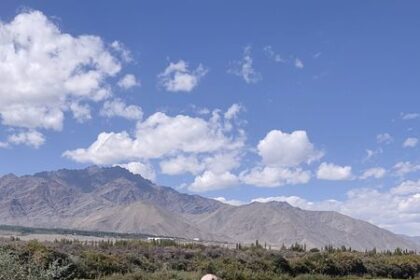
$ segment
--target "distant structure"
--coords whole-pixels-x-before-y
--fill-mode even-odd
[[[148,237],[147,240],[150,241],[155,241],[168,240],[172,241],[176,240],[174,238],[160,237]]]
[[[204,275],[201,279],[202,280],[222,280],[216,276],[212,274],[208,274]]]

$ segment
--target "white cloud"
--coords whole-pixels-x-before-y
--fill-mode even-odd
[[[366,149],[366,155],[364,159],[363,160],[364,162],[368,161],[374,157],[378,155],[383,153],[383,149],[381,148],[377,148],[379,149],[372,150],[370,149]]]
[[[118,86],[124,89],[129,89],[136,86],[140,86],[140,83],[133,74],[127,74],[117,82]]]
[[[401,184],[393,188],[392,188],[390,192],[393,194],[404,195],[411,194],[415,194],[420,193],[420,180],[416,181],[407,180],[407,181],[402,182]]]
[[[189,155],[188,156],[180,155],[176,157],[161,161],[160,165],[162,173],[172,175],[178,175],[188,173],[196,176],[193,183],[187,186],[189,190],[197,192],[209,191],[228,187],[240,181],[236,177],[231,171],[241,166],[240,165],[242,154],[240,148],[235,148],[232,150],[223,150],[212,153]]]
[[[377,168],[370,168],[364,171],[362,175],[360,177],[361,179],[374,178],[378,179],[384,177],[386,173],[386,171],[385,169],[380,167],[375,167]]]
[[[229,108],[224,114],[225,119],[230,120],[236,118],[238,115],[243,109],[243,107],[239,104],[235,103],[230,107]]]
[[[403,146],[405,148],[413,148],[417,146],[418,142],[418,138],[410,137],[408,138],[404,141]]]
[[[382,134],[378,134],[376,138],[377,139],[377,143],[382,144],[389,144],[393,141],[393,137],[388,133],[380,133]]]
[[[322,162],[324,163],[321,163],[317,171],[317,177],[318,179],[327,180],[348,180],[352,178],[352,168],[349,166],[340,166],[330,163]]]
[[[251,55],[251,47],[247,46],[244,50],[243,57],[241,60],[233,62],[231,66],[228,70],[228,73],[230,73],[240,77],[244,79],[245,82],[249,84],[254,83],[256,83],[262,79],[262,75],[255,70],[253,64],[253,59]]]
[[[66,151],[63,155],[78,162],[87,162],[101,165],[108,164],[123,164],[127,162],[147,162],[151,160],[157,161],[163,174],[173,175],[190,174],[195,176],[193,182],[185,185],[190,191],[201,192],[224,188],[241,183],[263,187],[274,187],[289,184],[300,184],[307,183],[311,177],[311,172],[303,169],[300,165],[308,164],[322,157],[323,153],[317,150],[309,140],[305,131],[296,131],[290,134],[275,130],[268,133],[266,137],[259,142],[258,151],[262,160],[253,168],[241,170],[242,159],[249,152],[245,147],[245,133],[240,125],[244,122],[238,119],[238,114],[243,108],[239,105],[234,104],[225,113],[217,109],[204,116],[196,117],[185,115],[170,116],[161,112],[157,112],[143,121],[137,123],[136,128],[133,132],[102,132],[89,147]],[[231,129],[226,129],[226,123],[230,123]]]
[[[243,153],[245,138],[244,132],[232,118],[236,118],[238,107],[234,106],[224,112],[215,109],[211,114],[204,117],[193,117],[186,115],[169,116],[164,113],[159,112],[152,115],[142,122],[137,123],[135,131],[130,134],[126,131],[118,132],[101,132],[96,139],[88,148],[83,148],[67,151],[62,155],[78,162],[88,162],[98,164],[117,164],[134,161],[144,162],[150,160],[158,160],[162,174],[175,175],[190,173],[196,176],[193,182],[187,186],[191,191],[200,192],[229,187],[240,181],[232,171],[240,166]],[[226,121],[232,124],[232,129],[225,130]]]
[[[224,129],[225,131],[229,131],[233,129],[235,125],[233,124],[241,124],[245,123],[244,121],[240,121],[238,118],[239,113],[245,110],[244,109],[240,104],[234,103],[224,114]]]
[[[128,170],[132,173],[138,175],[140,175],[145,178],[149,180],[154,181],[156,178],[156,174],[153,168],[150,164],[146,163],[138,162],[130,162],[128,163],[124,164],[120,164],[116,165],[119,166]]]
[[[249,185],[253,185],[259,187],[277,187],[288,184],[303,184],[309,182],[311,175],[309,171],[306,171],[299,168],[268,167],[256,167],[248,171],[241,173],[240,177],[242,182]]]
[[[224,197],[215,197],[217,198],[213,198],[213,199],[223,203],[226,204],[235,206],[239,206],[244,204],[245,203],[239,200],[231,199],[232,200],[228,199],[227,199]]]
[[[2,124],[8,126],[12,126],[32,129],[39,128],[61,130],[63,125],[64,115],[63,111],[59,108],[48,108],[48,105],[44,106],[33,106],[30,104],[13,104],[8,107],[4,107],[0,109],[1,110]],[[0,85],[0,95],[1,93],[1,87]],[[0,107],[1,105],[1,98],[0,100]]]
[[[210,156],[204,157],[202,161],[204,165],[206,170],[209,170],[216,173],[221,173],[235,169],[239,167],[242,155],[241,149],[234,149],[232,150],[227,150],[214,153]]]
[[[183,115],[179,115],[172,117],[160,112],[155,113],[142,122],[138,122],[135,132],[131,135],[125,131],[117,133],[113,132],[103,132],[98,135],[97,140],[88,147],[65,152],[64,156],[80,162],[91,162],[97,164],[112,164],[130,160],[155,159],[162,159],[179,155],[180,154],[209,154],[219,153],[223,151],[231,151],[239,149],[243,147],[245,138],[242,131],[236,129],[228,132],[224,131],[223,124],[224,120],[220,117],[220,113],[217,109],[208,119]]]
[[[126,48],[122,42],[117,41],[113,41],[111,44],[111,48],[119,55],[124,62],[130,62],[133,60],[131,52]]]
[[[206,115],[211,113],[210,109],[206,108],[199,108],[196,110],[197,114],[202,115]]]
[[[286,61],[286,60],[282,58],[280,54],[275,53],[272,47],[273,46],[265,46],[263,49],[264,52],[266,56],[275,62],[281,63],[285,63]]]
[[[141,120],[143,116],[143,112],[141,108],[139,106],[133,105],[126,105],[125,102],[120,99],[116,99],[109,101],[105,101],[102,108],[100,113],[102,116],[111,117],[120,117],[125,118],[131,120]]]
[[[206,171],[201,175],[196,177],[193,183],[187,188],[191,191],[198,192],[204,192],[216,190],[237,185],[239,182],[237,176],[228,171],[223,173],[218,174],[211,171]]]
[[[75,102],[70,105],[70,110],[72,111],[73,115],[73,116],[77,121],[82,123],[82,122],[92,119],[91,112],[89,105],[85,104],[80,104],[76,102]]]
[[[39,148],[45,141],[43,134],[37,131],[33,130],[28,130],[30,131],[26,131],[15,134],[10,135],[8,138],[8,143],[10,143],[16,145],[24,145],[31,146],[35,148]]]
[[[139,151],[147,157],[152,157],[157,158],[166,155],[176,154],[177,152],[192,153],[198,153],[215,152],[221,150],[232,150],[243,146],[243,140],[241,137],[232,139],[230,134],[224,134],[222,121],[219,117],[219,113],[215,112],[208,120],[197,117],[192,117],[185,115],[179,115],[172,117],[160,112],[154,114],[143,122],[138,124],[136,133],[137,139],[141,142],[142,146]]]
[[[211,171],[215,173],[223,173],[229,171],[238,167],[240,163],[240,154],[235,150],[232,151],[211,153],[204,156],[200,156],[198,159],[198,155],[179,155],[175,157],[163,160],[160,162],[160,166],[162,173],[170,175],[178,175],[188,173],[196,175],[206,170]]]
[[[162,73],[158,75],[159,80],[159,84],[164,87],[167,91],[174,92],[179,92],[183,91],[188,93],[198,86],[199,81],[207,74],[208,70],[200,64],[196,69],[192,71],[188,69],[188,64],[184,60],[180,60],[176,63],[170,63],[169,65]]]
[[[298,69],[302,69],[304,68],[304,64],[301,58],[292,56],[288,58],[290,59],[286,59],[279,54],[274,51],[272,47],[273,46],[268,45],[263,48],[263,51],[266,56],[271,60],[278,63],[286,63],[293,66]],[[318,57],[322,54],[319,52],[314,55],[315,60]]]
[[[303,61],[301,59],[297,58],[295,58],[294,64],[296,68],[301,69],[305,68],[304,67]]]
[[[101,164],[112,164],[125,161],[137,159],[135,152],[133,149],[134,141],[127,132],[124,131],[119,133],[109,132],[111,133],[103,132],[99,134],[95,142],[86,149],[81,148],[79,149],[64,152],[63,155],[64,156],[78,162]]]
[[[314,204],[314,203],[308,201],[300,197],[296,196],[277,196],[275,197],[263,197],[252,199],[251,202],[253,202],[266,203],[275,201],[280,202],[286,202],[291,205],[295,207],[299,207],[305,209],[311,208]]]
[[[257,147],[259,154],[262,158],[263,163],[268,166],[279,167],[289,167],[296,166],[302,163],[310,163],[320,159],[324,153],[316,149],[309,139],[305,131],[295,131],[291,133],[286,133],[279,130],[271,130],[259,143]]]
[[[190,155],[190,156],[179,155],[177,156],[160,162],[160,168],[163,174],[174,175],[178,175],[186,173],[190,173],[195,175],[203,171],[205,167],[202,162],[201,162],[194,156]]]
[[[401,176],[402,177],[406,175],[407,174],[415,172],[420,171],[420,165],[418,164],[414,164],[408,161],[404,161],[406,162],[399,162],[394,165],[392,169],[397,176]]]
[[[418,113],[401,113],[401,118],[404,120],[411,120],[416,119],[420,117],[420,114]]]
[[[107,82],[107,78],[114,76],[121,70],[121,64],[118,59],[105,44],[100,37],[88,35],[73,36],[63,32],[41,12],[37,11],[19,13],[10,23],[0,23],[0,96],[0,111],[1,121],[4,125],[32,129],[38,128],[60,130],[62,129],[65,111],[72,110],[76,118],[83,119],[87,114],[80,115],[75,105],[70,109],[72,103],[83,101],[96,102],[102,100],[111,94]]]
[[[257,151],[261,158],[261,162],[255,167],[241,172],[240,177],[241,182],[250,185],[261,187],[277,187],[288,184],[304,184],[310,181],[311,175],[310,171],[302,169],[300,165],[305,164],[309,164],[314,161],[318,160],[323,156],[323,152],[319,151],[315,147],[310,141],[305,131],[295,131],[291,133],[285,133],[279,130],[272,130],[257,144]]]
[[[335,200],[309,201],[303,198],[295,196],[283,196],[277,197],[259,198],[252,200],[260,202],[279,201],[285,201],[294,206],[309,210],[328,210],[337,211],[347,215],[367,221],[398,233],[417,235],[420,224],[420,181],[405,181],[400,184],[388,190],[380,191],[376,189],[362,188],[349,191],[346,199],[341,201]]]
[[[409,180],[403,182],[399,185],[396,187],[392,188],[390,192],[393,194],[403,195],[410,194],[415,194],[420,193],[420,180],[416,181],[413,181]]]

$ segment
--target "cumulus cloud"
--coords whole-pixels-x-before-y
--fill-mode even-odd
[[[28,130],[30,131],[25,131],[10,135],[8,138],[8,143],[16,145],[24,145],[31,146],[35,148],[39,148],[45,141],[43,134],[37,131],[33,130]]]
[[[112,100],[109,100],[104,102],[103,107],[101,110],[100,114],[103,116],[110,117],[120,117],[125,118],[131,120],[141,120],[143,116],[143,112],[141,108],[139,106],[133,105],[126,105],[125,102],[120,99],[116,99]]]
[[[130,162],[128,163],[115,165],[119,166],[128,170],[132,173],[137,175],[141,175],[143,177],[152,181],[156,180],[156,174],[153,168],[150,164],[146,163],[138,162]]]
[[[239,167],[240,160],[241,156],[238,150],[235,149],[231,151],[224,151],[201,155],[180,155],[160,161],[160,168],[163,174],[173,175],[177,175],[189,173],[193,175],[197,175],[205,170],[211,171],[217,174],[226,172]]]
[[[341,166],[330,163],[322,162],[319,167],[316,174],[318,179],[327,180],[348,180],[352,178],[352,168],[349,166]]]
[[[376,138],[377,139],[377,143],[382,144],[389,144],[393,142],[393,137],[388,133],[380,133],[382,134],[378,134]]]
[[[117,133],[113,132],[103,132],[99,134],[95,142],[85,149],[81,148],[74,150],[64,152],[63,155],[64,156],[78,162],[91,163],[102,165],[105,164],[111,164],[129,160],[134,160],[137,158],[133,153],[133,149],[134,141],[126,131]]]
[[[122,68],[122,61],[126,61],[129,53],[118,41],[108,46],[99,36],[87,35],[75,36],[64,32],[52,21],[39,11],[29,11],[18,14],[11,22],[0,22],[0,120],[3,125],[26,129],[20,137],[14,136],[10,138],[16,142],[25,142],[22,135],[27,135],[26,140],[33,139],[27,137],[38,135],[31,146],[37,147],[43,143],[40,139],[45,139],[35,130],[43,129],[62,130],[66,112],[70,111],[78,122],[82,122],[91,118],[89,102],[95,103],[108,98],[111,94],[109,79],[116,76]]]
[[[403,143],[403,147],[406,148],[413,148],[417,146],[418,142],[418,138],[410,137],[406,139]]]
[[[63,111],[59,108],[51,108],[38,106],[34,106],[30,104],[14,104],[7,107],[1,109],[2,124],[8,126],[20,127],[25,128],[32,129],[41,128],[48,129],[61,130],[63,125],[64,115]],[[1,105],[1,99],[0,102]]]
[[[117,85],[122,88],[125,89],[129,89],[136,86],[140,86],[140,83],[133,74],[126,74],[125,76],[118,81]]]
[[[228,133],[223,130],[223,120],[220,116],[220,112],[216,111],[208,118],[193,117],[186,115],[167,116],[167,114],[160,112],[155,113],[142,122],[138,122],[134,133],[130,134],[126,131],[118,132],[103,132],[99,134],[95,142],[88,147],[65,152],[64,156],[80,162],[89,162],[97,164],[109,164],[138,159],[158,159],[169,158],[181,154],[196,154],[213,153],[238,149],[244,145],[244,135],[239,131],[235,130]]]
[[[203,158],[202,161],[204,165],[206,170],[212,171],[216,173],[222,173],[226,171],[230,171],[239,167],[242,156],[242,149],[232,149],[230,150],[223,150],[219,152],[214,153],[209,156]]]
[[[243,172],[241,175],[241,181],[246,184],[255,186],[260,187],[276,187],[288,184],[294,185],[297,184],[303,184],[309,182],[311,175],[309,171],[302,170],[301,168],[294,168],[272,167],[264,166],[266,167],[256,167],[248,171]]]
[[[101,100],[110,94],[108,86],[105,82],[107,77],[115,76],[121,70],[121,65],[116,57],[112,55],[100,37],[88,35],[74,36],[64,33],[42,13],[38,11],[20,13],[9,23],[0,23],[0,76],[0,112],[2,123],[6,125],[33,129],[40,128],[61,130],[64,118],[64,114],[72,100],[87,100],[96,101]]]
[[[140,153],[146,157],[153,158],[158,158],[162,156],[174,154],[178,152],[191,153],[200,153],[213,152],[228,149],[234,149],[243,145],[243,140],[240,136],[231,138],[232,135],[226,134],[223,130],[223,125],[218,112],[216,112],[208,119],[183,115],[179,115],[172,117],[158,111],[143,122],[138,124],[136,134],[137,138],[141,143],[143,147],[139,148]]]
[[[243,110],[241,105],[234,104],[224,112],[217,109],[208,114],[197,117],[182,114],[171,116],[161,112],[154,113],[143,121],[137,122],[136,127],[132,132],[123,131],[119,132],[101,132],[96,139],[89,147],[65,151],[62,155],[78,162],[91,163],[102,165],[111,164],[125,164],[129,162],[155,162],[159,164],[161,174],[174,175],[190,174],[194,176],[193,182],[184,185],[191,191],[202,192],[230,187],[242,183],[262,187],[274,187],[289,184],[300,184],[307,183],[311,177],[311,172],[301,167],[321,158],[324,154],[315,148],[304,131],[297,131],[290,133],[285,133],[278,130],[271,131],[258,143],[257,150],[261,158],[254,167],[244,169],[242,165],[243,157],[250,153],[245,144],[246,137],[242,126],[243,122],[237,115]]]
[[[79,122],[81,122],[81,123],[91,119],[92,118],[91,114],[91,110],[89,105],[85,104],[81,104],[76,102],[72,103],[71,102],[70,109],[73,113],[73,117]]]
[[[203,77],[207,74],[208,70],[204,66],[200,64],[195,70],[189,70],[188,64],[184,60],[180,60],[176,63],[170,63],[164,71],[158,75],[159,80],[159,84],[168,91],[173,92],[189,92],[196,88]]]
[[[392,169],[393,169],[395,175],[403,177],[404,176],[407,174],[415,172],[420,171],[420,166],[419,164],[415,164],[409,161],[404,161],[406,162],[398,162],[394,165]]]
[[[89,147],[66,151],[63,156],[79,162],[87,162],[101,165],[108,164],[123,164],[127,162],[142,162],[154,160],[159,162],[160,169],[163,174],[174,175],[189,173],[195,176],[193,182],[186,187],[192,191],[200,192],[223,188],[236,184],[239,180],[232,171],[240,166],[240,161],[245,143],[245,134],[236,120],[241,107],[234,105],[225,112],[217,109],[205,116],[195,117],[184,115],[170,116],[162,112],[158,112],[137,123],[135,130],[131,134],[125,131],[119,132],[101,132],[97,138]],[[226,123],[231,124],[232,128],[226,131]]]
[[[323,152],[316,149],[309,139],[305,131],[295,131],[291,133],[286,133],[279,130],[272,130],[257,144],[257,151],[261,158],[261,162],[255,167],[241,172],[240,178],[243,183],[260,187],[277,187],[287,185],[303,184],[309,182],[311,176],[311,172],[302,168],[301,165],[305,164],[309,164],[319,159],[323,156]]]
[[[249,46],[244,49],[244,50],[242,59],[238,61],[233,62],[229,69],[228,68],[228,73],[233,74],[242,78],[243,78],[245,82],[249,84],[256,83],[262,79],[262,75],[254,69],[253,63],[253,59],[251,55],[251,47]]]
[[[259,154],[262,158],[263,163],[268,166],[275,167],[291,167],[299,165],[303,163],[310,163],[319,159],[323,156],[323,152],[316,149],[309,139],[306,132],[301,130],[290,133],[283,132],[279,130],[271,130],[259,143],[257,147]]]
[[[374,167],[376,168],[370,168],[364,171],[363,174],[359,177],[362,179],[375,178],[377,179],[382,178],[385,176],[386,172],[387,171],[383,168],[379,167]]]
[[[202,175],[195,177],[194,182],[189,186],[189,190],[196,192],[204,192],[212,190],[216,190],[237,185],[239,182],[237,176],[228,171],[218,174],[211,171],[205,171]]]
[[[163,174],[172,175],[178,175],[188,173],[195,175],[203,171],[205,167],[203,163],[198,160],[196,156],[189,155],[191,156],[178,155],[178,156],[166,160],[160,161],[160,168]]]

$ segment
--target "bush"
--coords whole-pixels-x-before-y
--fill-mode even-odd
[[[225,280],[284,280],[291,279],[302,280],[325,279],[342,277],[393,278],[406,279],[420,276],[420,256],[406,251],[399,250],[395,252],[356,252],[346,248],[335,249],[330,246],[323,251],[304,251],[294,244],[293,249],[271,250],[255,245],[251,247],[239,246],[235,249],[213,246],[208,246],[168,242],[168,244],[126,240],[117,242],[78,242],[58,241],[53,243],[32,241],[0,240],[0,280],[42,280],[103,279],[111,280],[122,279],[130,280],[157,279],[169,280],[174,279],[198,279],[206,273],[213,273]]]

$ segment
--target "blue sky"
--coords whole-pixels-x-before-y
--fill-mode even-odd
[[[111,1],[3,1],[0,5],[0,71],[0,173],[30,174],[38,171],[62,168],[81,168],[92,164],[105,165],[120,164],[161,184],[237,204],[251,201],[283,200],[302,208],[340,211],[398,232],[420,235],[420,187],[419,136],[420,46],[418,9],[420,5],[417,1],[265,1],[195,1],[127,1],[123,4]]]

